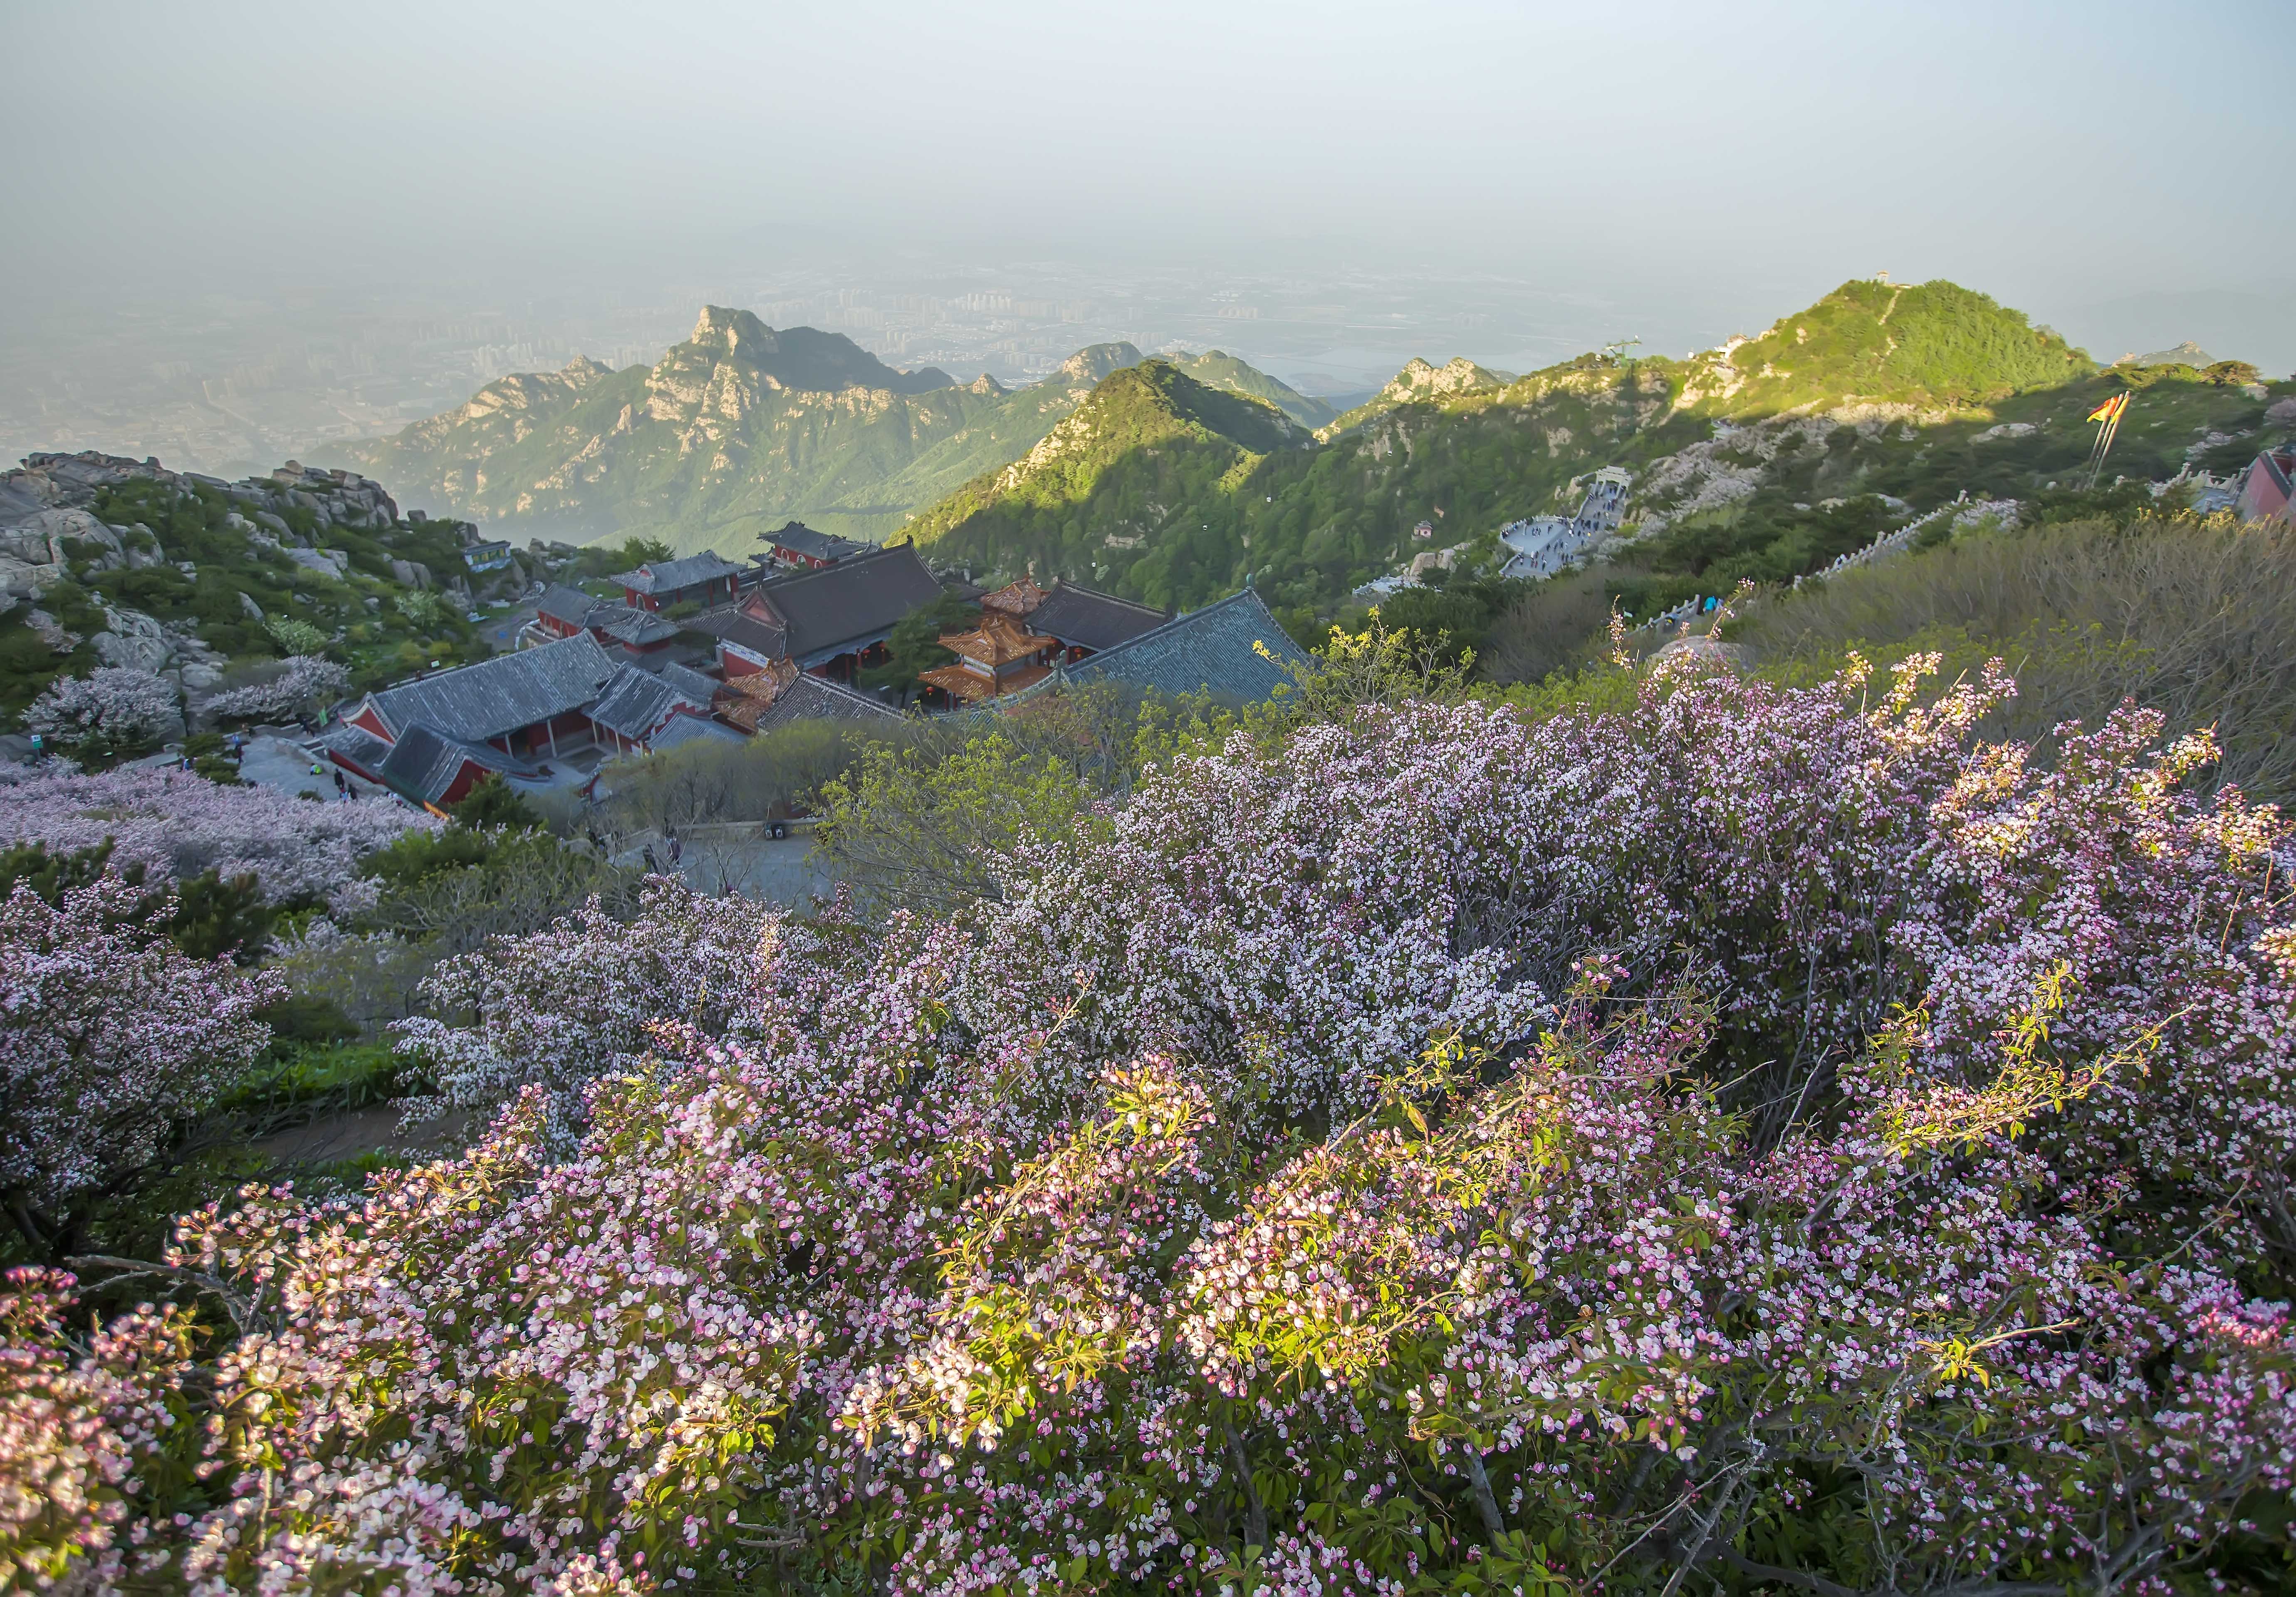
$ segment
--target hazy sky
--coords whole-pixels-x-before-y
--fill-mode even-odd
[[[383,282],[412,287],[701,276],[719,262],[889,249],[1208,263],[1482,266],[1662,312],[1767,322],[1849,275],[1950,276],[2054,321],[2128,296],[2208,294],[2255,315],[2296,276],[2294,28],[2283,4],[1491,4],[1394,0],[772,4],[230,3],[0,0],[11,87],[0,100],[0,284],[18,317],[90,292],[155,299],[227,281]]]

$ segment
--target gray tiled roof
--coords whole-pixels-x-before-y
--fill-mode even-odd
[[[562,584],[551,586],[536,606],[538,614],[570,627],[586,626],[589,614],[600,605],[600,601],[581,590]]]
[[[898,718],[898,713],[876,699],[826,679],[800,674],[758,718],[758,730],[760,733],[794,722],[811,719],[865,720],[880,717]]]
[[[727,606],[696,618],[688,624],[691,629],[727,641],[768,661],[783,658],[787,649],[787,627],[755,618],[735,606]]]
[[[1164,611],[1062,581],[1058,583],[1027,619],[1029,628],[1038,634],[1059,638],[1062,643],[1103,651],[1160,627],[1171,618]]]
[[[543,774],[531,765],[487,745],[454,738],[419,722],[407,727],[391,749],[380,774],[384,783],[394,790],[427,804],[438,804],[467,763],[509,776],[539,780]]]
[[[616,673],[596,701],[586,712],[591,722],[633,741],[644,741],[682,703],[707,713],[712,694],[706,691],[696,696],[678,684],[626,663]]]
[[[701,717],[680,714],[673,717],[648,745],[649,752],[660,752],[697,741],[726,741],[738,744],[748,741],[744,734],[717,721]]]
[[[710,551],[662,562],[649,562],[632,571],[615,574],[608,579],[642,593],[659,594],[673,593],[716,579],[741,576],[744,569]]]
[[[834,562],[865,552],[870,545],[835,536],[815,531],[796,521],[791,521],[777,532],[760,535],[759,542],[770,547],[778,547],[816,559]]]
[[[617,642],[634,647],[662,642],[678,634],[678,626],[656,613],[634,607],[616,604],[595,605],[585,624]]]
[[[578,710],[594,700],[617,667],[587,632],[375,692],[369,699],[396,738],[418,722],[464,741],[481,741]]]
[[[943,590],[909,543],[861,553],[824,569],[792,573],[767,581],[752,590],[752,597],[764,600],[784,622],[787,654],[805,666],[882,638],[898,620],[938,601]]]
[[[378,778],[393,746],[357,725],[340,724],[313,740],[313,745],[362,774]]]
[[[1176,695],[1201,692],[1233,700],[1267,700],[1292,679],[1284,665],[1303,666],[1309,658],[1286,635],[1255,590],[1246,589],[1061,670],[1061,677],[1070,682],[1116,681]],[[1275,658],[1264,658],[1255,645],[1263,645]]]
[[[705,708],[711,703],[723,684],[701,672],[681,663],[671,661],[658,665],[648,661],[641,663],[641,667],[660,677],[686,698]]]

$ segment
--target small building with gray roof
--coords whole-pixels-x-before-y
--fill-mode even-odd
[[[395,745],[415,725],[426,725],[444,736],[524,757],[555,756],[570,736],[579,745],[591,741],[591,727],[584,712],[596,701],[619,667],[587,632],[563,640],[504,655],[369,693],[347,722]]]
[[[644,563],[633,570],[615,574],[608,579],[623,586],[627,605],[655,612],[688,602],[706,606],[730,601],[737,591],[744,569],[711,551],[675,560]]]
[[[499,774],[508,781],[538,785],[547,782],[547,774],[531,764],[488,745],[452,737],[417,723],[393,744],[378,774],[380,782],[402,796],[436,812],[462,800],[488,774]]]
[[[1107,650],[1160,627],[1171,618],[1170,612],[1063,581],[1058,582],[1027,615],[1030,630],[1059,640],[1071,661]]]
[[[721,665],[729,678],[767,668],[780,659],[791,659],[802,670],[849,680],[859,667],[876,662],[895,624],[940,599],[943,589],[910,543],[865,552],[817,569],[793,572],[759,584],[734,604],[695,618],[691,627],[718,639]]]

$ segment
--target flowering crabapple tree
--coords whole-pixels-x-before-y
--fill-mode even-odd
[[[23,727],[65,749],[99,750],[108,754],[127,751],[156,742],[169,728],[179,725],[178,692],[172,684],[154,673],[127,667],[99,667],[85,677],[58,677],[23,711]]]
[[[12,1590],[46,1590],[74,1580],[97,1590],[120,1590],[136,1573],[135,1544],[149,1538],[134,1512],[137,1505],[169,1500],[198,1462],[194,1427],[182,1423],[191,1411],[182,1389],[196,1325],[176,1306],[142,1306],[93,1333],[74,1322],[75,1279],[64,1273],[31,1266],[0,1278],[0,1582]]]
[[[13,776],[0,766],[0,842],[45,843],[51,854],[65,854],[111,841],[116,866],[141,865],[152,880],[193,878],[211,870],[226,879],[252,873],[273,905],[330,901],[356,884],[359,859],[413,829],[438,830],[438,819],[396,803],[314,804],[266,787],[224,785],[177,770],[117,770],[91,775],[37,772]]]
[[[306,717],[348,693],[351,682],[347,668],[319,655],[296,654],[265,670],[259,679],[207,695],[197,701],[193,709],[203,720],[252,720]]]
[[[437,1013],[470,1017],[463,1026],[421,1016],[396,1023],[399,1054],[432,1077],[436,1094],[410,1102],[408,1113],[425,1117],[447,1109],[479,1110],[490,1115],[530,1085],[545,1093],[554,1134],[563,1142],[579,1124],[586,1085],[603,1075],[641,1069],[653,1050],[652,1028],[668,1020],[721,1036],[736,1024],[760,972],[771,968],[772,912],[746,898],[703,898],[655,877],[642,890],[639,914],[627,926],[608,915],[595,897],[543,932],[504,938],[442,962],[422,983],[421,995]]]
[[[63,893],[53,907],[25,885],[0,902],[0,1197],[27,1246],[56,1262],[78,1250],[91,1203],[116,1192],[152,1163],[175,1126],[254,1063],[271,1036],[258,1011],[283,991],[275,977],[238,971],[227,959],[193,960],[136,921],[167,921],[167,906],[149,916],[149,892],[109,873]]]
[[[830,913],[780,922],[724,1012],[665,1014],[643,1064],[594,1074],[570,1157],[544,1077],[527,1085],[464,1158],[378,1176],[359,1200],[255,1191],[185,1220],[174,1262],[246,1329],[193,1380],[214,1496],[195,1512],[123,1490],[144,1555],[192,1590],[1446,1593],[1708,1592],[1970,1597],[2212,1591],[2284,1581],[2296,1470],[2296,1340],[2287,1317],[2296,930],[2279,817],[2182,787],[2206,744],[2165,748],[2141,711],[2065,736],[2052,766],[1971,731],[2006,683],[1781,690],[1689,664],[1649,678],[1631,712],[1527,720],[1501,707],[1393,703],[1286,733],[1265,729],[1171,758],[1103,829],[1013,850],[999,903],[936,921]],[[51,1561],[97,1569],[119,1529],[45,1528]],[[562,930],[601,962],[633,932],[580,921]],[[8,1369],[60,1367],[37,1325]]]

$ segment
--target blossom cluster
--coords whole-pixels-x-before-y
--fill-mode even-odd
[[[167,940],[143,936],[132,921],[145,893],[108,872],[52,906],[24,885],[0,902],[0,1191],[18,1224],[69,1241],[68,1212],[79,1198],[151,1160],[172,1125],[249,1068],[271,1038],[258,1011],[283,990],[270,974],[242,972],[226,960],[189,959]]]
[[[178,720],[177,691],[169,681],[152,672],[128,667],[99,667],[84,677],[58,677],[23,711],[24,728],[68,749],[99,736],[115,745],[127,746],[154,740]]]
[[[121,769],[94,775],[0,768],[0,843],[41,842],[57,855],[113,841],[115,866],[142,865],[152,879],[193,877],[212,869],[226,879],[253,872],[269,903],[326,901],[355,882],[357,860],[413,828],[436,828],[436,819],[392,802],[316,804],[262,786],[227,786],[179,770]]]
[[[203,696],[194,707],[200,716],[209,720],[252,720],[304,716],[348,692],[350,681],[347,668],[321,656],[297,653],[268,671],[258,680]]]
[[[400,1053],[430,1075],[437,1092],[411,1107],[417,1115],[449,1108],[494,1112],[529,1085],[545,1091],[562,1139],[579,1119],[583,1088],[602,1075],[636,1069],[654,1049],[653,1029],[672,1020],[721,1036],[734,1028],[755,986],[772,978],[775,914],[748,899],[700,897],[657,877],[643,892],[640,914],[627,927],[608,915],[594,899],[551,928],[529,936],[506,938],[442,962],[423,981],[420,993],[437,1013],[475,1016],[468,1026],[419,1016],[396,1024]]]
[[[1319,1593],[1673,1587],[2169,1592],[2280,1568],[2296,1470],[2296,1334],[2287,1306],[2296,1171],[2296,858],[2276,815],[2184,789],[2206,744],[2166,748],[2141,711],[2062,734],[2053,763],[1973,735],[1999,678],[1931,694],[1918,676],[1789,692],[1691,663],[1652,677],[1632,712],[1528,721],[1500,707],[1410,704],[1177,757],[1101,830],[1014,851],[1000,904],[937,924],[745,917],[657,884],[637,928],[587,915],[457,970],[473,1021],[421,1039],[512,1102],[472,1151],[325,1204],[258,1191],[186,1221],[177,1263],[241,1293],[245,1331],[202,1377],[222,1503],[152,1537],[192,1587],[618,1593],[807,1585],[957,1594],[1141,1589]]]
[[[147,1528],[131,1524],[132,1501],[160,1485],[167,1454],[184,1452],[177,1421],[186,1411],[182,1388],[193,1329],[188,1315],[172,1306],[141,1306],[83,1340],[66,1322],[75,1298],[70,1275],[29,1267],[10,1272],[0,1282],[0,1581],[13,1589],[45,1590],[70,1578],[114,1589],[142,1562],[132,1555]]]

